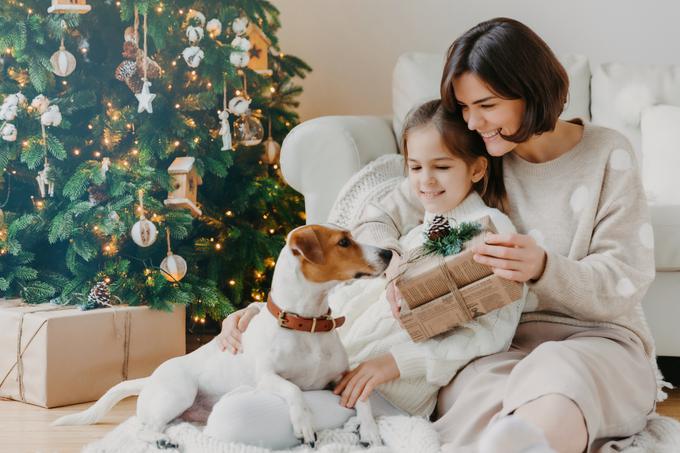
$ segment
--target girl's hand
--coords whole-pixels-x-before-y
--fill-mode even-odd
[[[217,337],[218,345],[222,351],[227,350],[233,354],[238,352],[242,353],[241,335],[246,330],[249,323],[252,318],[259,313],[260,308],[249,306],[245,308],[231,313],[228,317],[223,320],[221,333]]]
[[[487,233],[484,243],[473,248],[475,262],[490,266],[495,274],[506,279],[522,283],[540,278],[544,272],[546,261],[546,251],[538,245],[531,236],[522,234],[497,234]]]
[[[365,401],[374,389],[381,384],[398,378],[400,374],[397,364],[392,354],[388,353],[361,363],[358,367],[344,374],[341,380],[336,386],[334,390],[334,394],[341,394],[340,405],[350,408],[354,407],[358,399]]]
[[[386,276],[388,283],[386,290],[386,295],[387,299],[390,304],[392,313],[395,318],[400,321],[400,311],[401,307],[399,301],[403,298],[393,279],[398,275],[400,266],[402,259],[397,253],[393,252],[392,259],[386,271]]]

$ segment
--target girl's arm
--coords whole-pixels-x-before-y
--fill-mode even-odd
[[[408,179],[404,177],[404,180],[380,201],[371,203],[364,207],[360,215],[360,220],[352,228],[352,234],[357,241],[390,249],[401,255],[402,251],[399,242],[399,238],[417,225],[424,215],[424,209],[420,202],[411,192]]]
[[[341,394],[340,405],[345,407],[352,408],[360,398],[364,402],[374,389],[381,384],[400,378],[399,369],[392,354],[387,353],[365,361],[352,370],[346,373],[334,389],[334,394]]]

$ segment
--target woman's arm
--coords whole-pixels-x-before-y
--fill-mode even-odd
[[[638,168],[634,167],[628,171],[612,173],[610,169],[606,170],[598,203],[599,207],[595,220],[595,226],[589,241],[588,255],[578,260],[541,249],[529,235],[512,235],[494,238],[476,249],[478,262],[492,266],[496,274],[518,281],[525,281],[539,299],[542,310],[551,310],[581,319],[595,321],[610,321],[633,310],[641,301],[655,275],[652,233],[648,209]],[[635,163],[636,159],[632,151],[627,150],[631,162]]]

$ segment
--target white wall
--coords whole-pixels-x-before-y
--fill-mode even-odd
[[[389,114],[391,110],[391,73],[398,56],[407,51],[445,52],[453,39],[480,21],[499,16],[506,16],[520,20],[535,30],[557,54],[580,53],[588,55],[592,64],[613,61],[636,63],[680,63],[680,1],[675,0],[443,0],[271,0],[281,11],[280,47],[283,51],[298,56],[312,66],[313,72],[301,83],[305,90],[301,98],[300,115],[305,119],[334,114]]]

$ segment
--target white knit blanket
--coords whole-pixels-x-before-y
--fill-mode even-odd
[[[332,453],[348,453],[352,452],[373,453],[436,453],[441,451],[437,435],[431,423],[422,418],[402,416],[378,417],[379,430],[385,445],[380,447],[361,447],[357,432],[356,418],[352,419],[341,429],[319,431],[315,450],[303,445],[290,450],[279,450],[278,453],[304,453],[309,452]],[[109,433],[102,439],[88,445],[83,449],[83,453],[158,453],[164,451],[170,453],[269,453],[273,450],[247,445],[221,442],[203,434],[202,426],[185,422],[171,423],[165,432],[171,442],[178,445],[178,449],[160,450],[154,445],[137,437],[141,425],[137,417],[131,417]]]
[[[373,453],[436,453],[440,451],[440,447],[436,432],[430,422],[418,417],[395,416],[378,418],[378,423],[381,436],[386,444],[382,447],[364,448],[360,445],[354,422],[350,421],[341,429],[322,431],[318,433],[318,441],[315,449],[302,446],[290,450],[278,451],[278,453],[348,453],[352,452]],[[220,442],[202,434],[201,426],[185,422],[174,423],[168,426],[165,432],[171,442],[177,444],[180,448],[169,450],[160,450],[153,445],[138,438],[139,422],[136,417],[131,417],[100,440],[88,445],[83,449],[83,453],[157,453],[161,452],[178,453],[272,453],[272,450],[246,445]],[[632,438],[632,444],[622,450],[615,449],[623,453],[680,453],[680,421],[655,415],[650,416],[646,429]]]

